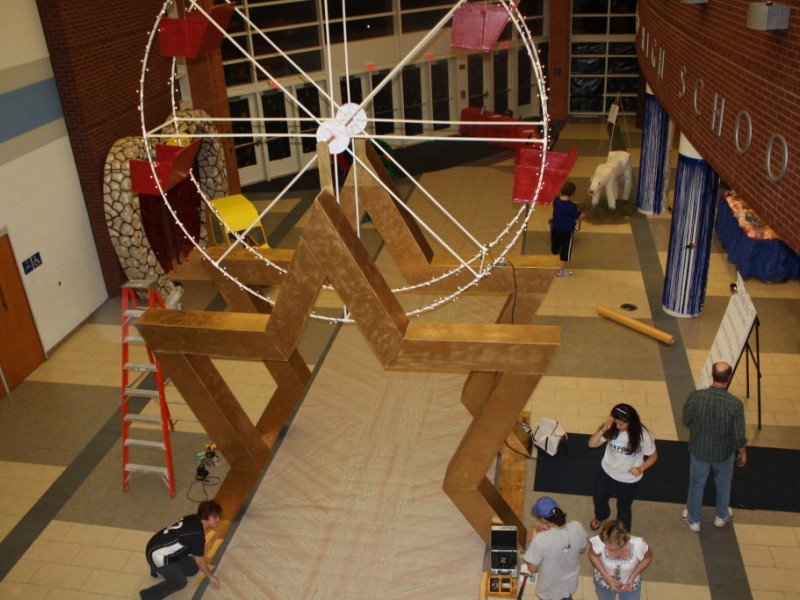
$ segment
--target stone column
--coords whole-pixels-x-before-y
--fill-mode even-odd
[[[673,133],[674,129],[668,115],[648,85],[646,89],[644,117],[642,136],[637,201],[637,207],[640,213],[651,215],[659,215],[664,211],[666,199],[668,195],[669,187],[668,183],[671,166],[670,150],[672,146]]]
[[[675,195],[662,303],[665,313],[678,317],[695,317],[703,310],[708,272],[719,178],[709,164],[703,160],[682,133],[680,139]]]

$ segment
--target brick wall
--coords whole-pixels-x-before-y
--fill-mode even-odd
[[[103,165],[112,143],[122,137],[141,134],[138,90],[142,64],[149,33],[163,4],[161,0],[141,0],[111,3],[104,0],[37,0],[38,7],[93,234],[107,289],[110,296],[118,296],[125,278],[111,243],[105,222],[102,195]],[[161,122],[170,112],[168,82],[170,61],[160,58],[156,39],[148,66],[145,102],[148,129]]]
[[[800,70],[800,0],[782,0],[793,7],[788,31],[756,31],[746,28],[748,0],[711,1],[707,4],[685,5],[676,0],[638,0],[640,30],[637,39],[637,51],[642,71],[648,83],[678,128],[716,171],[796,252],[800,252]],[[752,121],[752,140],[749,150],[743,154],[737,151],[736,116],[745,111]],[[770,138],[779,135],[786,141],[786,152],[780,143],[774,143],[769,158],[773,176],[780,174],[785,154],[789,159],[785,175],[779,182],[771,182],[766,165]],[[725,100],[721,131],[713,126],[715,94],[719,105]],[[738,130],[740,150],[746,145],[747,120],[741,116]],[[684,82],[686,93],[680,97]]]

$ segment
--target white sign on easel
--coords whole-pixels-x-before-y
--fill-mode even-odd
[[[614,134],[616,130],[617,121],[620,116],[620,112],[622,105],[621,94],[618,92],[612,104],[610,105],[607,119],[607,123],[612,125],[609,140],[609,145],[608,152],[612,151]],[[624,126],[624,116],[622,116],[622,125],[621,130],[626,138],[627,148],[631,148],[631,141]],[[602,145],[602,139],[598,146],[598,151]]]
[[[616,125],[617,118],[620,108],[619,104],[615,103],[610,105],[607,121],[609,123]]]
[[[756,310],[742,280],[741,275],[737,272],[736,291],[731,297],[716,336],[697,382],[697,389],[709,388],[712,384],[711,370],[714,363],[722,361],[735,367],[745,347],[757,315]]]

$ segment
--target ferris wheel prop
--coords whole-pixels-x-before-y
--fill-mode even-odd
[[[344,154],[374,178],[419,227],[455,259],[457,264],[450,270],[427,281],[393,288],[394,295],[419,292],[443,279],[459,275],[459,284],[454,291],[420,306],[406,308],[408,316],[425,313],[453,300],[488,276],[495,267],[507,264],[505,257],[516,245],[526,229],[544,182],[548,148],[547,94],[541,65],[534,42],[515,1],[498,0],[494,3],[469,3],[459,0],[446,13],[359,102],[352,101],[350,92],[351,58],[347,40],[347,0],[330,0],[341,5],[342,43],[332,44],[329,0],[323,0],[323,53],[327,74],[327,89],[321,86],[253,23],[245,12],[230,1],[205,10],[194,0],[187,2],[188,11],[183,19],[169,18],[173,0],[165,0],[149,36],[143,61],[139,89],[139,107],[143,137],[157,189],[179,227],[200,253],[226,277],[255,297],[272,304],[274,300],[259,290],[240,282],[225,270],[224,261],[235,248],[245,248],[256,259],[285,275],[285,269],[247,243],[250,230],[260,227],[261,220],[283,200],[304,174],[319,164],[317,154],[310,157],[283,189],[276,194],[247,230],[232,234],[235,239],[226,251],[214,258],[188,233],[157,177],[154,147],[175,136],[189,119],[179,115],[176,88],[178,56],[188,56],[219,43],[224,38],[253,66],[273,89],[280,90],[296,108],[299,116],[294,118],[251,118],[207,119],[234,123],[240,121],[263,125],[278,121],[294,126],[286,133],[258,133],[258,127],[247,133],[193,133],[191,138],[214,137],[279,139],[312,137],[326,144],[331,155]],[[452,47],[463,48],[465,18],[483,37],[477,45],[482,50],[490,49],[492,40],[486,41],[487,24],[491,19],[499,35],[507,21],[511,23],[530,63],[538,96],[541,119],[521,122],[527,127],[538,129],[542,136],[523,140],[541,153],[542,168],[533,183],[532,201],[518,205],[505,226],[490,239],[480,240],[389,152],[378,143],[373,144],[383,161],[388,161],[414,188],[415,197],[428,202],[448,220],[461,238],[458,242],[472,248],[466,254],[456,252],[451,241],[443,238],[389,186],[382,182],[372,166],[355,153],[355,140],[409,142],[438,141],[456,144],[465,142],[512,143],[522,144],[518,132],[521,121],[505,120],[494,123],[494,131],[508,131],[508,135],[485,137],[457,135],[458,130],[481,124],[473,121],[394,119],[375,118],[371,107],[378,93],[401,75],[404,67],[425,59],[426,47],[440,36],[453,35]],[[227,23],[234,12],[251,34],[270,46],[303,81],[316,87],[329,117],[319,117],[226,31]],[[155,128],[146,128],[145,88],[154,83],[147,80],[148,64],[161,32],[161,53],[173,55],[172,75],[168,83],[172,100],[172,116]],[[402,129],[411,123],[424,128],[423,135],[375,134],[375,124],[391,122]],[[165,31],[175,39],[176,27],[178,37],[191,34],[196,43],[165,49]],[[195,178],[189,174],[208,210],[216,219],[223,220]],[[333,89],[340,77],[347,82],[347,97],[337,103]],[[346,306],[342,318],[311,314],[314,318],[338,322],[350,322]],[[300,121],[316,123],[316,133],[301,132]],[[344,72],[333,72],[334,51],[344,66]],[[339,194],[338,172],[334,169],[335,195]],[[356,218],[356,232],[361,235],[360,224]],[[358,208],[358,188],[356,184],[355,203]]]

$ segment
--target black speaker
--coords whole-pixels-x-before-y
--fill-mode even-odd
[[[492,575],[503,575],[516,576],[518,573],[518,553],[517,544],[518,536],[516,526],[492,525],[490,544],[490,567]]]

